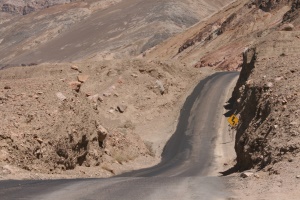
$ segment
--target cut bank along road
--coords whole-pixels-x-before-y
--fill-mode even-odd
[[[62,199],[66,200],[83,199],[106,199],[138,200],[143,199],[147,200],[168,199],[176,200],[195,199],[226,199],[230,194],[226,192],[225,187],[226,178],[217,176],[222,164],[227,160],[232,158],[233,142],[228,142],[230,138],[227,131],[226,119],[223,117],[224,111],[223,107],[237,78],[238,73],[234,72],[217,73],[201,81],[187,99],[181,111],[179,120],[176,131],[167,143],[163,151],[161,163],[153,167],[126,173],[117,177],[105,179],[50,180],[44,181],[0,181],[0,192],[1,200],[12,199],[38,199],[42,200]]]

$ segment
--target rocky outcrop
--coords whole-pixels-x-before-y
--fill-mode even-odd
[[[252,0],[251,3],[251,4],[255,5],[261,9],[262,10],[266,12],[270,12],[270,11],[275,9],[280,5],[285,5],[291,1],[289,0]]]
[[[243,65],[239,79],[232,95],[232,100],[235,102],[233,106],[233,113],[239,116],[240,123],[237,127],[235,146],[235,150],[237,155],[237,166],[239,170],[246,170],[252,168],[262,169],[267,167],[267,170],[271,173],[279,173],[275,167],[277,162],[292,162],[300,152],[300,140],[299,136],[300,127],[300,123],[298,115],[300,102],[297,97],[299,90],[295,86],[298,80],[297,76],[299,59],[297,53],[299,50],[299,42],[297,38],[297,34],[292,31],[279,31],[269,35],[257,44],[255,48],[250,48],[245,51],[243,57]],[[290,38],[279,42],[274,38]],[[285,46],[290,46],[286,50]]]
[[[200,43],[205,43],[212,40],[214,38],[219,35],[223,34],[230,26],[237,16],[238,15],[234,13],[224,20],[225,21],[220,20],[216,22],[214,23],[216,24],[210,24],[194,36],[182,44],[178,50],[178,53],[180,53],[199,42]]]
[[[294,0],[292,4],[291,9],[285,14],[283,18],[283,22],[289,22],[293,21],[298,18],[299,18],[300,12],[300,0]]]
[[[47,8],[51,6],[62,4],[69,3],[75,0],[16,0],[12,1],[8,0],[0,0],[0,7],[2,12],[19,15],[25,15],[42,9]]]
[[[253,84],[249,78],[255,67],[256,57],[256,49],[252,48],[245,51],[243,57],[243,65],[239,79],[232,95],[236,102],[234,106],[235,113],[240,115],[240,123],[237,130],[236,138],[235,149],[237,156],[237,162],[239,169],[244,170],[248,169],[254,166],[256,162],[256,158],[252,157],[252,153],[264,142],[261,138],[255,139],[253,137],[253,141],[249,142],[251,135],[246,132],[252,125],[253,121],[257,121],[255,119],[261,118],[261,123],[266,119],[269,114],[270,110],[269,106],[269,102],[259,103],[264,100],[263,89],[261,86]],[[264,116],[258,116],[263,113]]]

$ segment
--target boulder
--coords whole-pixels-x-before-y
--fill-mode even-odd
[[[79,82],[83,83],[87,81],[89,77],[89,75],[78,75],[77,78]]]
[[[247,178],[252,176],[254,173],[250,172],[245,172],[241,173],[241,175],[242,178]]]
[[[108,132],[103,126],[99,125],[98,126],[98,131],[97,129],[98,138],[99,146],[103,148],[104,146],[104,141],[106,138],[108,134]]]
[[[281,27],[281,31],[293,31],[294,27],[294,25],[290,23],[289,24],[285,24]]]
[[[102,102],[103,102],[103,98],[99,96],[101,95],[98,94],[94,94],[96,95],[88,96],[88,100],[93,101],[91,102],[97,103],[97,101]]]
[[[69,82],[69,87],[70,85],[71,89],[76,91],[79,92],[81,86],[81,82],[77,81],[71,81],[73,82]]]
[[[165,92],[165,89],[163,84],[160,80],[156,80],[156,84],[158,87],[160,91],[160,92],[162,96]]]
[[[67,99],[67,97],[60,92],[57,92],[56,95],[57,96],[59,100],[63,101]]]
[[[78,71],[79,69],[79,67],[75,65],[73,65],[72,64],[71,69],[76,70]]]
[[[120,113],[124,113],[126,111],[127,107],[126,105],[121,105],[117,106],[117,108]]]
[[[272,82],[268,82],[264,84],[264,88],[267,89],[269,89],[273,87],[274,86]]]

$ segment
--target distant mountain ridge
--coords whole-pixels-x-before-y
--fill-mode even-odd
[[[25,15],[42,9],[47,8],[51,6],[62,4],[69,3],[75,0],[0,0],[0,5],[1,9],[0,11],[3,12],[16,15]]]
[[[6,12],[0,12],[0,69],[6,66],[25,65],[30,65],[35,63],[52,62],[67,62],[77,60],[92,59],[99,60],[117,58],[119,59],[132,56],[143,55],[145,52],[171,36],[181,32],[212,14],[231,2],[233,0],[226,0],[222,1],[218,0],[173,0],[169,1],[153,0],[71,0],[19,0],[15,1],[11,0],[0,0],[0,8]],[[7,4],[11,4],[16,7],[7,8]]]

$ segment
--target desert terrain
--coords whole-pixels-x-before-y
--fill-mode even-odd
[[[179,2],[157,1],[146,2],[131,0],[129,1],[77,1],[39,2],[35,1],[1,2],[5,5],[10,4],[10,10],[2,9],[2,13],[8,16],[1,24],[2,36],[1,45],[2,67],[6,68],[1,75],[1,95],[2,119],[1,123],[2,145],[3,177],[10,178],[29,178],[86,177],[105,177],[119,174],[125,171],[147,167],[158,163],[164,146],[174,131],[181,106],[189,93],[201,79],[216,71],[209,68],[201,70],[194,68],[186,69],[185,64],[177,61],[140,59],[141,53],[135,49],[148,49],[163,40],[185,29],[224,6],[226,2],[192,1]],[[24,9],[26,5],[35,6],[31,13],[13,12]],[[11,120],[15,121],[16,126],[12,127]]]
[[[39,179],[109,177],[133,170],[154,166],[160,162],[164,147],[176,128],[181,107],[199,81],[218,71],[240,71],[240,76],[225,107],[230,115],[235,114],[239,119],[238,125],[230,130],[236,132],[234,146],[236,157],[222,161],[224,170],[221,175],[225,176],[227,189],[232,192],[230,199],[260,200],[279,199],[299,199],[300,173],[299,169],[300,161],[299,81],[300,25],[300,1],[247,0],[235,1],[147,1],[137,0],[109,1],[53,1],[38,5],[31,1],[0,1],[2,8],[0,26],[0,116],[0,179]]]

